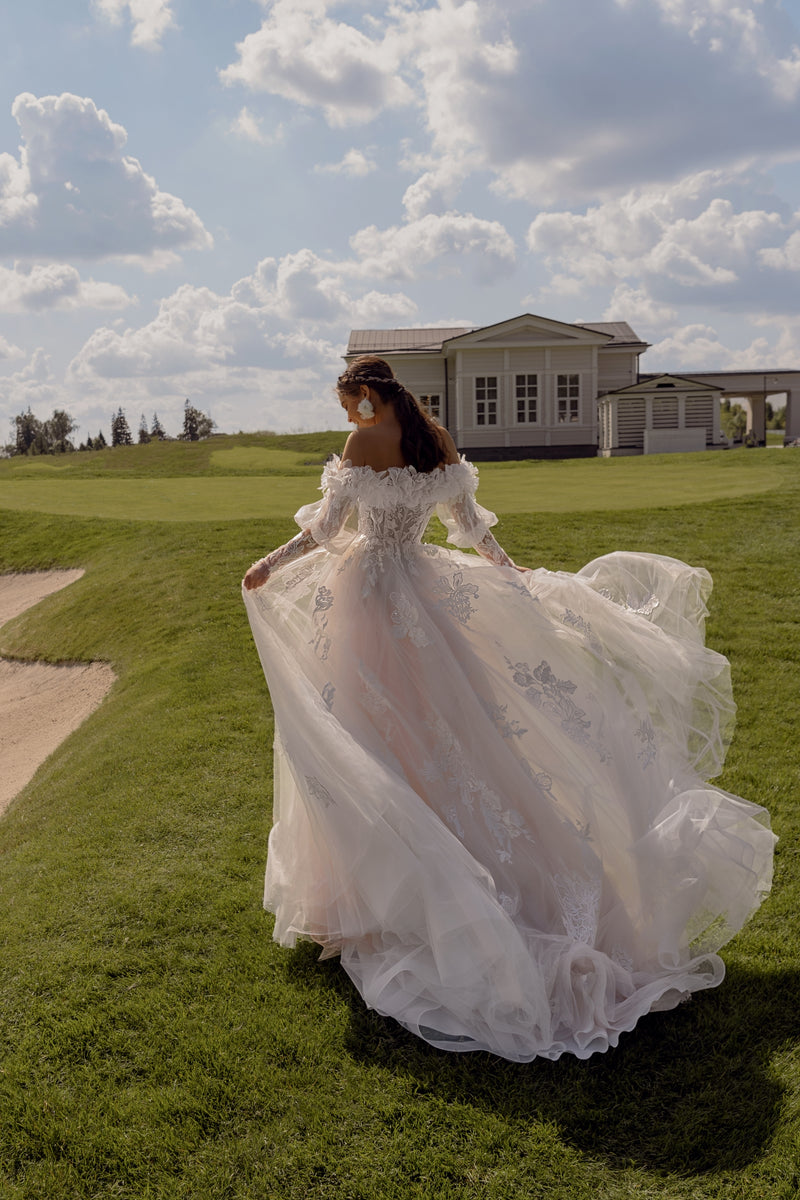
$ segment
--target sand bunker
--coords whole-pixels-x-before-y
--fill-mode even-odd
[[[24,663],[0,660],[0,813],[31,779],[42,762],[99,706],[116,678],[108,664],[97,663],[57,666],[40,663]],[[82,569],[0,576],[0,625],[12,619],[47,596],[80,578]]]

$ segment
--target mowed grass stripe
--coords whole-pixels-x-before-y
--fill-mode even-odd
[[[673,507],[752,495],[779,487],[782,477],[783,451],[769,452],[769,456],[740,453],[732,456],[719,453],[605,460],[575,460],[482,465],[479,497],[481,504],[501,513],[620,511],[628,509]],[[300,475],[253,475],[125,478],[46,478],[0,479],[0,508],[92,518],[143,521],[220,521],[285,518],[317,496],[318,467]],[[273,468],[281,451],[271,451],[268,457]],[[287,451],[287,466],[296,466],[296,456]]]

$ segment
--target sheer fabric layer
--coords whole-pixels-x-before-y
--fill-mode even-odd
[[[644,1014],[721,981],[725,969],[716,953],[751,914],[770,886],[773,839],[764,810],[704,782],[720,771],[735,716],[726,660],[702,644],[708,573],[663,556],[619,553],[598,558],[576,574],[538,570],[528,575],[420,541],[435,509],[462,546],[480,544],[496,518],[474,502],[476,472],[464,462],[430,474],[331,466],[323,477],[324,498],[296,515],[321,547],[244,597],[276,713],[274,823],[269,848],[264,904],[276,915],[275,938],[285,946],[310,937],[340,959],[367,1003],[435,1045],[450,1050],[488,1050],[515,1061],[606,1050]]]

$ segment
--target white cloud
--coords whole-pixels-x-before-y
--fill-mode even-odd
[[[48,309],[76,309],[80,308],[121,309],[135,302],[120,286],[91,279],[83,281],[75,268],[66,264],[29,264],[17,262],[11,270],[0,265],[0,311],[11,312],[41,311]]]
[[[284,134],[283,127],[278,125],[271,135],[264,131],[260,120],[247,106],[243,106],[236,118],[231,125],[231,132],[240,139],[251,142],[257,145],[267,145],[276,143],[282,140]]]
[[[502,223],[455,212],[449,212],[439,215],[430,213],[402,225],[379,230],[375,225],[360,230],[350,240],[358,261],[354,268],[359,274],[378,278],[415,279],[431,264],[435,264],[438,272],[470,270],[479,283],[490,283],[513,272],[516,260],[515,243]]]
[[[9,411],[9,416],[25,410],[29,407],[33,410],[48,410],[58,406],[61,392],[51,371],[49,357],[41,346],[33,352],[27,364],[19,371],[13,374],[0,377],[0,403]]]
[[[759,259],[764,266],[779,270],[800,271],[800,230],[795,230],[781,247],[762,249],[759,253]],[[800,213],[795,219],[800,220]]]
[[[794,243],[788,232],[797,221],[774,209],[736,208],[733,201],[718,194],[732,183],[720,172],[705,172],[670,187],[637,188],[618,198],[589,208],[584,212],[539,213],[528,229],[528,247],[543,260],[552,277],[548,290],[555,294],[578,294],[584,287],[636,288],[654,303],[695,303],[702,293],[730,307],[753,306],[754,273],[766,267],[792,266]]]
[[[120,24],[127,14],[132,22],[131,45],[151,50],[160,48],[161,39],[168,30],[176,27],[175,17],[171,7],[171,0],[93,0],[94,7],[99,14],[114,24]]]
[[[237,46],[239,59],[220,72],[220,77],[225,84],[241,84],[249,89],[278,95],[304,106],[320,107],[331,126],[343,126],[370,120],[385,108],[408,104],[414,99],[411,90],[398,74],[401,48],[391,34],[380,40],[372,39],[354,26],[328,18],[326,0],[275,0],[258,31],[250,34]]]
[[[351,148],[345,154],[341,160],[335,163],[315,165],[314,171],[319,173],[339,174],[358,178],[363,177],[377,170],[377,164],[361,151],[356,148]]]
[[[10,360],[15,358],[24,357],[24,351],[19,347],[9,342],[0,334],[0,361],[5,360]]]
[[[144,172],[138,160],[123,153],[128,134],[91,100],[67,93],[39,98],[25,92],[15,99],[12,112],[20,127],[23,141],[19,162],[7,154],[0,157],[0,256],[49,258],[54,259],[126,257],[140,262],[174,260],[178,251],[209,247],[212,240],[196,213],[175,196],[159,190],[155,180]]]

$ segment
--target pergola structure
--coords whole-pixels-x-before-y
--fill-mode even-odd
[[[747,431],[751,433],[758,444],[766,443],[766,401],[771,396],[786,395],[786,424],[784,442],[788,443],[800,437],[800,370],[754,370],[707,372],[690,371],[685,373],[693,379],[719,389],[723,398],[746,400],[748,405],[748,418]]]

